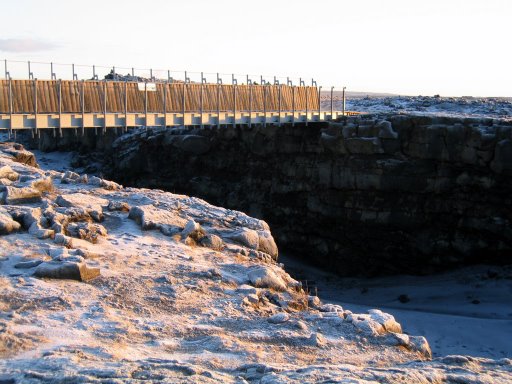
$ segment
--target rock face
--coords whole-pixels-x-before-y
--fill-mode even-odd
[[[512,247],[512,122],[503,120],[446,118],[418,116],[393,115],[353,117],[334,123],[320,125],[271,127],[156,130],[131,134],[115,141],[106,171],[111,178],[125,184],[166,189],[199,196],[219,205],[244,211],[269,222],[280,248],[294,254],[301,254],[315,262],[343,274],[373,274],[402,272],[423,273],[473,261],[510,262]],[[202,142],[199,149],[189,145],[185,137],[195,137],[194,142]],[[254,241],[254,236],[241,236],[240,240]]]

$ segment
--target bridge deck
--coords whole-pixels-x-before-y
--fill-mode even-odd
[[[329,121],[335,119],[343,115],[343,112],[335,111],[331,114],[330,112],[294,112],[288,111],[274,112],[239,112],[226,111],[218,113],[206,112],[201,113],[197,112],[179,113],[122,113],[88,113],[36,114],[0,114],[0,129],[15,130],[31,129],[35,130],[39,129],[100,128],[104,129],[113,128],[125,128],[149,126],[160,126],[164,127],[181,126],[193,126],[236,125],[302,123]],[[345,114],[354,114],[354,112],[345,112]]]

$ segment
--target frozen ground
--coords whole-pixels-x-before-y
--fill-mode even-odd
[[[33,163],[32,154],[4,143],[0,147],[0,178],[2,185],[0,215],[0,381],[5,382],[34,383],[89,382],[95,383],[156,382],[294,383],[313,382],[392,383],[430,382],[499,383],[512,382],[512,359],[491,359],[457,355],[430,359],[430,350],[424,338],[405,334],[392,316],[377,310],[357,314],[339,305],[322,304],[317,297],[311,296],[275,260],[277,251],[267,224],[238,212],[212,206],[200,199],[153,190],[126,188],[105,180],[72,173],[40,169],[23,163]]]
[[[405,275],[366,279],[362,278],[341,278],[292,258],[281,255],[280,261],[284,263],[286,270],[299,280],[309,280],[308,285],[311,290],[317,290],[319,296],[326,301],[341,305],[345,308],[358,312],[377,307],[393,315],[403,326],[404,331],[411,334],[420,334],[426,336],[431,345],[433,356],[442,356],[457,354],[495,358],[512,357],[512,278],[512,266],[501,267],[484,265],[468,267],[454,271],[430,276],[409,276]]]
[[[371,113],[400,113],[444,116],[463,117],[512,119],[512,99],[508,98],[437,97],[421,96],[387,96],[351,97],[349,96],[346,101],[346,110]],[[330,110],[330,100],[328,95],[323,95],[322,110]],[[342,110],[342,104],[339,96],[335,96],[334,110]]]

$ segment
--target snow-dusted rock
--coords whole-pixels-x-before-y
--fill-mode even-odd
[[[342,306],[328,303],[323,305],[319,308],[321,312],[332,312],[343,313],[344,311]]]
[[[28,232],[39,239],[43,239],[50,238],[54,237],[55,233],[55,231],[51,229],[42,228],[42,227],[38,222],[34,221],[29,228]]]
[[[269,231],[261,230],[257,231],[253,229],[245,228],[241,228],[227,235],[227,238],[232,240],[250,249],[260,251],[270,255],[272,259],[277,260],[278,254],[278,249],[276,243]]]
[[[61,183],[66,184],[71,184],[76,183],[80,181],[80,175],[77,173],[68,170],[62,175],[61,182]]]
[[[286,322],[290,319],[290,316],[285,312],[282,312],[275,314],[268,318],[268,322],[274,324],[278,324]]]
[[[278,275],[270,268],[265,266],[259,266],[251,270],[248,274],[248,278],[252,285],[259,288],[269,288],[273,289],[277,291],[285,291],[287,288],[287,286],[283,279]]]
[[[205,247],[211,248],[211,249],[219,251],[224,247],[224,244],[222,240],[219,236],[212,234],[206,234],[205,236],[200,239],[200,244]]]
[[[36,267],[42,263],[43,261],[44,260],[36,259],[34,260],[24,261],[16,263],[14,266],[14,268],[19,269],[28,269]]]
[[[97,243],[100,236],[103,237],[107,235],[107,231],[104,226],[96,223],[80,222],[74,222],[68,224],[66,228],[66,232],[69,236],[77,238],[86,240],[92,243]]]
[[[100,269],[88,267],[85,263],[67,262],[44,262],[37,267],[33,275],[40,278],[65,279],[69,279],[81,281],[87,281],[100,276]]]
[[[419,352],[427,358],[432,358],[432,353],[428,342],[425,337],[421,336],[409,336],[409,341],[408,348],[409,348],[414,351],[418,351]]]
[[[402,330],[401,326],[395,319],[392,315],[385,313],[380,310],[376,309],[369,310],[370,318],[382,325],[387,332],[392,332],[401,334]]]
[[[229,236],[230,239],[238,243],[251,249],[258,250],[259,240],[258,232],[254,230],[246,228],[242,228],[235,231],[231,234]]]
[[[88,184],[91,185],[104,188],[108,190],[119,190],[123,188],[121,185],[112,181],[105,180],[95,176],[91,176],[88,180]]]
[[[14,221],[12,217],[4,208],[0,207],[0,235],[10,234],[11,233],[15,231],[18,231],[21,227],[21,225],[16,221]]]
[[[14,181],[18,180],[19,176],[19,174],[13,170],[10,166],[6,165],[1,167],[0,168],[0,179],[6,179],[10,181]]]
[[[95,221],[101,222],[103,219],[103,206],[108,206],[108,200],[94,196],[82,193],[73,193],[71,194],[59,195],[56,200],[57,204],[62,207],[77,208],[81,208],[85,210]]]
[[[41,177],[43,178],[38,178],[33,181],[30,183],[30,187],[41,192],[41,193],[50,192],[54,190],[54,188],[53,181],[51,177]]]
[[[110,211],[114,211],[129,212],[130,208],[129,204],[125,202],[121,201],[109,201],[107,209]]]
[[[325,346],[328,344],[328,340],[324,337],[324,335],[319,332],[313,332],[309,338],[309,343],[312,345],[320,348]]]
[[[258,250],[268,254],[272,257],[273,260],[277,260],[278,256],[278,249],[274,239],[270,232],[271,231],[258,231]]]
[[[63,245],[63,246],[71,248],[73,245],[73,243],[72,238],[61,233],[57,233],[55,236],[54,241],[56,244]]]
[[[190,238],[197,242],[198,241],[199,241],[204,237],[206,233],[199,223],[198,223],[193,220],[189,220],[186,224],[181,234],[182,239]]]
[[[158,208],[152,205],[143,205],[139,206],[132,206],[129,212],[129,218],[140,224],[143,230],[158,229],[164,225],[165,225],[181,229],[185,227],[187,221],[179,216],[175,212]]]
[[[0,200],[7,204],[22,204],[40,202],[42,195],[40,191],[36,189],[28,187],[22,187],[20,188],[12,186],[6,186],[2,195],[3,196]]]

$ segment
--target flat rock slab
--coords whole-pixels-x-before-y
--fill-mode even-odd
[[[42,195],[40,191],[36,189],[28,187],[19,188],[11,186],[6,186],[4,191],[2,200],[7,204],[18,204],[29,203],[40,202]]]
[[[108,200],[98,197],[86,194],[80,193],[74,193],[70,194],[61,195],[57,197],[56,202],[59,206],[69,208],[81,208],[85,210],[95,221],[103,221],[103,206],[108,206],[109,202]]]
[[[131,208],[129,212],[129,217],[139,224],[143,230],[155,229],[159,229],[163,226],[173,226],[181,229],[185,227],[188,221],[178,216],[175,212],[161,209],[151,205],[143,205],[141,206],[136,206]]]
[[[71,194],[67,194],[58,196],[56,200],[57,204],[62,207],[79,207],[87,209],[98,210],[102,210],[102,206],[108,206],[109,202],[107,199],[102,198],[82,193],[75,193]]]
[[[28,269],[36,267],[40,265],[43,261],[44,260],[31,260],[29,261],[25,261],[19,262],[14,265],[14,268],[19,269]]]
[[[85,263],[67,262],[44,262],[38,266],[33,275],[40,278],[65,279],[69,279],[81,281],[88,281],[100,276],[100,268],[87,267]]]

